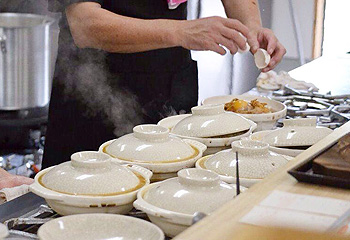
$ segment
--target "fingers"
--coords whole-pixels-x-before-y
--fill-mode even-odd
[[[254,55],[260,46],[259,41],[258,43],[258,38],[255,34],[251,33],[249,33],[249,37],[248,35],[247,41],[250,47],[252,48],[250,50]]]
[[[278,42],[274,52],[273,53],[271,60],[269,64],[266,68],[262,69],[262,72],[267,72],[275,68],[277,64],[281,61],[283,57],[286,53],[286,50],[281,43]]]
[[[15,181],[14,181],[17,186],[23,185],[24,184],[29,185],[33,183],[34,181],[34,179],[22,176],[16,176],[15,179]]]
[[[223,24],[227,27],[231,29],[235,30],[241,33],[242,33],[242,35],[248,39],[249,35],[249,29],[243,24],[239,21],[235,19],[225,18],[223,18]]]
[[[15,176],[11,175],[11,176],[4,178],[0,179],[0,189],[5,188],[10,188],[18,186],[25,184],[29,185],[33,183],[34,181],[33,179],[21,176]]]
[[[226,27],[222,28],[221,33],[225,38],[230,40],[231,41],[233,45],[237,45],[233,47],[237,48],[237,46],[242,50],[245,50],[246,46],[246,42],[247,42],[245,38],[240,35],[240,33],[235,30]],[[233,53],[229,47],[224,44],[228,49],[230,49],[231,53],[233,54]],[[236,53],[235,51],[234,53]]]
[[[265,35],[268,45],[267,43],[267,49],[266,49],[269,54],[272,55],[274,52],[277,46],[278,41],[274,34],[273,33],[271,34]]]
[[[218,44],[213,42],[208,45],[207,50],[213,51],[221,55],[225,55],[226,54],[226,50]]]

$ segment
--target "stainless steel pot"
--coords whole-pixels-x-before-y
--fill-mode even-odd
[[[50,26],[55,20],[52,18],[39,15],[10,13],[0,13],[0,110],[17,110],[38,107],[42,107],[48,104],[50,97],[51,84],[50,77]]]

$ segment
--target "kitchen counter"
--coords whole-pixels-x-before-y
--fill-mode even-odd
[[[289,72],[292,77],[298,80],[301,80],[315,84],[319,89],[319,93],[325,93],[330,91],[334,95],[350,94],[350,54],[345,54],[347,55],[328,57],[321,57]]]
[[[350,190],[341,189],[309,184],[300,183],[286,172],[297,165],[315,156],[332,143],[334,143],[342,136],[350,132],[350,122],[348,122],[328,136],[302,153],[276,172],[226,204],[209,216],[205,218],[176,237],[175,240],[214,240],[237,239],[257,239],[256,235],[251,235],[257,232],[265,233],[266,229],[261,227],[240,223],[240,219],[253,209],[258,204],[275,190],[293,193],[332,198],[350,201]],[[317,85],[322,92],[332,91],[332,94],[350,94],[350,57],[338,58],[323,58],[323,57],[290,72],[291,76],[299,80],[311,82]],[[311,239],[315,237],[318,239],[338,239],[339,236],[330,238],[325,234],[326,238],[320,237],[321,235],[305,238],[309,233],[298,233],[298,237],[293,239]],[[285,231],[276,229],[275,234],[280,236]],[[261,238],[258,239],[292,239],[290,238]]]
[[[286,172],[304,161],[311,158],[327,147],[330,143],[335,142],[342,136],[350,132],[350,121],[320,141],[296,157],[285,166],[259,183],[251,187],[245,192],[226,204],[209,216],[205,218],[176,237],[175,240],[214,240],[237,239],[252,239],[247,237],[249,231],[256,231],[256,226],[244,224],[239,222],[241,218],[249,212],[255,206],[268,196],[272,191],[277,190],[286,192],[318,196],[324,197],[328,197],[350,201],[350,190],[341,189],[309,184],[300,183]],[[242,235],[242,231],[247,233]]]

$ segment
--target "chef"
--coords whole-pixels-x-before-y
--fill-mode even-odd
[[[212,17],[186,21],[186,0],[179,0],[66,0],[49,0],[50,11],[61,11],[63,15],[60,25],[59,47],[51,98],[46,142],[43,163],[44,168],[69,160],[71,153],[83,150],[96,150],[104,142],[131,131],[125,125],[144,123],[155,123],[160,119],[170,113],[188,112],[192,106],[197,105],[198,87],[198,74],[196,62],[191,59],[190,50],[210,50],[222,55],[226,54],[224,47],[232,54],[246,47],[246,38],[251,48],[250,52],[255,53],[258,48],[265,48],[272,57],[269,65],[261,71],[267,72],[279,63],[286,51],[271,30],[262,27],[257,0],[222,0],[227,14],[228,18]]]

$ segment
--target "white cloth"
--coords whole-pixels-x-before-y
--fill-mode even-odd
[[[29,185],[20,185],[22,186],[18,186],[11,188],[4,188],[0,190],[0,204],[1,204],[14,199],[20,196],[29,192]]]
[[[261,73],[258,77],[256,86],[259,88],[266,90],[277,90],[282,89],[287,85],[292,88],[299,90],[307,90],[311,88],[312,88],[314,92],[319,90],[314,84],[305,82],[306,81],[300,81],[293,78],[286,72],[282,71],[277,74],[275,71],[270,71],[266,73]]]

